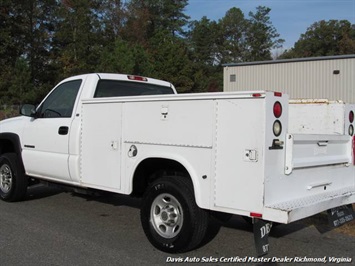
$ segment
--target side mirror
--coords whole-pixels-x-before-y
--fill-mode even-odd
[[[21,106],[20,110],[20,114],[25,116],[34,117],[35,117],[36,111],[36,106],[31,104],[25,104]]]

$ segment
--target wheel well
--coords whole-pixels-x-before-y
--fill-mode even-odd
[[[12,141],[3,139],[3,140],[0,141],[0,155],[6,153],[15,152],[15,148],[13,143]]]
[[[20,139],[18,135],[13,133],[0,133],[0,155],[7,153],[14,153],[17,155],[20,169],[19,170],[23,172],[25,172],[21,155],[22,151],[20,141]]]
[[[176,161],[168,159],[156,158],[150,158],[146,159],[140,163],[135,172],[133,178],[133,190],[132,195],[137,197],[141,197],[150,183],[160,177],[170,175],[168,176],[176,175],[190,177],[188,172],[183,165]]]

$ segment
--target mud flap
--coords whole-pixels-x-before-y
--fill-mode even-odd
[[[254,218],[253,221],[253,226],[254,238],[257,255],[258,257],[268,254],[269,248],[269,244],[268,237],[271,230],[272,224],[272,222],[267,221],[260,219]]]
[[[353,220],[355,215],[353,208],[351,204],[347,205],[346,205],[334,208],[327,211],[328,213],[328,221],[330,226],[333,227],[338,227],[344,224]]]

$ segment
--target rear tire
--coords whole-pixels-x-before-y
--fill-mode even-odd
[[[21,200],[25,197],[27,189],[28,181],[24,173],[20,169],[17,156],[15,153],[7,153],[0,156],[0,198],[5,201],[12,202]]]
[[[209,216],[208,212],[198,207],[195,200],[192,184],[190,180],[184,177],[174,176],[170,177],[164,177],[154,181],[145,194],[141,208],[141,221],[143,229],[148,239],[154,247],[162,251],[170,253],[179,253],[188,251],[197,247],[204,238],[207,230],[209,220]]]

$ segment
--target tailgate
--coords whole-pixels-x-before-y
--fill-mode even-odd
[[[284,163],[272,168],[268,168],[265,184],[264,199],[265,201],[263,217],[264,219],[283,223],[287,223],[308,217],[334,207],[349,204],[355,202],[355,168],[353,163],[352,144],[352,137],[345,135],[292,134],[287,134],[285,139],[284,152]]]
[[[293,170],[298,168],[313,167],[328,165],[334,165],[343,164],[348,165],[352,163],[351,146],[351,137],[346,135],[319,135],[297,134],[287,134],[286,141],[285,174],[290,175]]]

